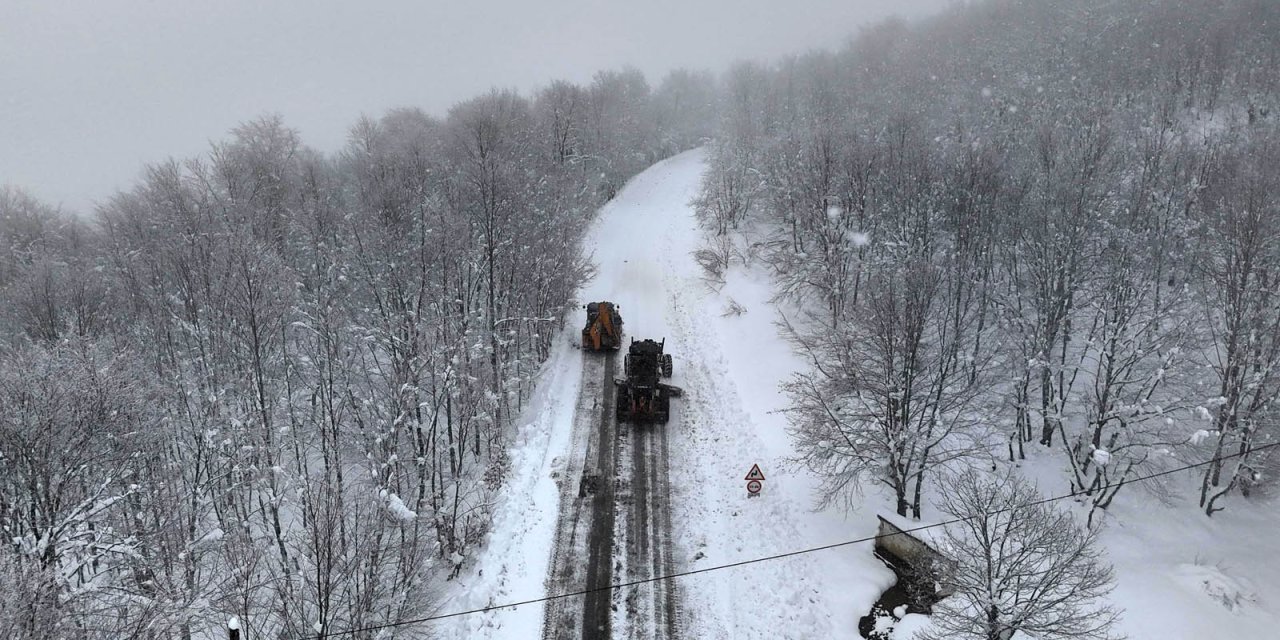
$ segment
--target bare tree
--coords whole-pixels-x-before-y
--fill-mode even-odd
[[[1114,583],[1114,575],[1098,548],[1097,531],[1081,528],[1071,515],[1044,502],[1028,482],[1012,473],[992,480],[979,471],[971,470],[949,477],[941,486],[939,510],[959,521],[948,524],[932,540],[946,560],[936,567],[935,580],[954,593],[933,606],[932,628],[922,636],[928,640],[971,638],[987,640],[1009,640],[1018,631],[1043,640],[1115,638],[1112,629],[1119,614],[1104,602]]]
[[[895,495],[898,514],[920,516],[922,486],[927,475],[943,464],[978,453],[982,449],[981,427],[984,423],[973,411],[988,381],[985,375],[973,376],[963,369],[959,351],[970,343],[972,316],[966,316],[958,326],[951,325],[939,267],[916,255],[896,261],[886,261],[873,273],[862,304],[840,328],[797,340],[813,362],[813,370],[794,377],[785,387],[791,399],[792,431],[801,460],[824,477],[823,497],[826,502],[857,490],[858,481],[869,476],[891,488]]]
[[[147,473],[149,462],[138,453],[157,451],[160,418],[149,377],[127,356],[98,355],[90,344],[70,343],[53,348],[37,347],[6,355],[0,362],[0,464],[6,470],[0,480],[0,526],[6,533],[5,565],[14,573],[36,581],[21,589],[37,595],[25,600],[16,628],[18,636],[41,637],[51,632],[66,638],[130,637],[129,628],[154,621],[145,583],[147,574],[135,571],[134,559],[148,543],[146,536],[135,536],[126,504],[154,488]],[[48,623],[51,615],[55,622],[51,629],[34,626]]]
[[[708,71],[697,72],[684,69],[674,69],[665,76],[651,95],[653,120],[656,131],[656,148],[661,155],[668,155],[696,146],[713,137],[718,107],[717,85],[713,76]]]
[[[598,192],[604,199],[611,199],[622,186],[626,178],[656,159],[651,141],[653,130],[650,117],[650,87],[642,72],[634,68],[628,68],[621,71],[604,71],[596,73],[588,90],[587,115],[587,141],[593,169],[599,177]]]
[[[7,186],[0,186],[0,289],[9,284],[27,267],[52,252],[66,253],[67,237],[78,224],[74,219],[41,202],[23,190]]]
[[[546,146],[550,158],[558,164],[569,164],[579,160],[579,155],[584,152],[583,141],[587,102],[585,91],[581,87],[565,81],[556,81],[538,93],[534,108],[542,122],[544,140],[542,144]]]
[[[1076,375],[1073,354],[1079,304],[1096,257],[1096,236],[1099,219],[1108,205],[1111,187],[1106,179],[1115,157],[1112,152],[1113,136],[1102,114],[1088,114],[1079,125],[1068,128],[1063,122],[1047,123],[1037,129],[1029,152],[1034,163],[1021,219],[1007,227],[1012,235],[1003,245],[1003,262],[1010,290],[1002,300],[1005,321],[1017,337],[1017,361],[1024,364],[1014,393],[1021,441],[1030,438],[1033,416],[1040,417],[1040,444],[1050,446],[1062,420]],[[1032,401],[1030,392],[1038,386],[1039,402]]]
[[[1208,516],[1219,510],[1218,501],[1237,487],[1246,493],[1260,475],[1252,449],[1274,435],[1277,427],[1276,404],[1280,396],[1280,223],[1280,185],[1273,167],[1280,158],[1280,144],[1274,135],[1224,151],[1209,170],[1202,202],[1206,252],[1205,263],[1212,327],[1217,349],[1210,363],[1220,381],[1214,426],[1217,437],[1201,486],[1200,505]],[[1222,457],[1228,453],[1234,456],[1229,462]]]
[[[47,586],[56,583],[56,570],[44,568],[8,553],[0,553],[0,624],[9,636],[18,640],[34,640],[47,637],[49,633],[59,627],[67,613],[59,606],[60,591]]]
[[[722,236],[745,220],[751,211],[755,200],[762,190],[763,184],[761,174],[751,166],[747,151],[719,145],[715,148],[709,170],[702,183],[699,195],[693,202],[702,223],[713,228],[717,236]]]

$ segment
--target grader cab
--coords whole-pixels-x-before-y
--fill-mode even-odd
[[[616,403],[616,420],[637,423],[667,423],[670,416],[670,398],[682,396],[682,390],[678,387],[660,382],[660,378],[669,378],[673,371],[672,356],[664,352],[665,341],[656,341],[649,339],[638,341],[633,339],[624,360],[625,378],[614,379],[617,388]]]

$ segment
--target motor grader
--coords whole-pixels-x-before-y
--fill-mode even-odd
[[[624,359],[624,372],[627,377],[614,379],[617,390],[616,399],[616,417],[619,422],[646,423],[667,423],[670,416],[670,398],[682,396],[682,390],[678,387],[660,382],[660,378],[669,378],[673,371],[672,356],[664,353],[665,339],[659,342],[649,339],[637,341],[633,338]]]
[[[585,307],[587,314],[587,321],[582,331],[582,347],[591,351],[618,350],[622,347],[622,319],[619,313],[619,307],[610,301],[589,302]]]

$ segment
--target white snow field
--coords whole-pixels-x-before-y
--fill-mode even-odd
[[[812,509],[816,479],[786,461],[792,454],[779,384],[804,364],[780,336],[767,275],[759,267],[734,267],[723,287],[713,291],[692,255],[703,240],[691,204],[705,167],[703,150],[694,150],[658,163],[635,178],[601,211],[586,239],[600,271],[582,290],[578,301],[610,300],[621,305],[626,337],[662,339],[675,360],[673,383],[685,389],[685,397],[675,400],[669,428],[674,555],[677,571],[696,570],[875,535],[875,513],[891,513],[891,502],[880,488],[869,485],[850,511]],[[1280,638],[1280,515],[1274,505],[1232,501],[1227,510],[1208,520],[1192,504],[1162,505],[1146,497],[1135,486],[1118,497],[1104,537],[1119,577],[1113,603],[1126,610],[1119,630],[1132,638]],[[489,542],[440,603],[440,615],[551,596],[546,583],[560,497],[555,478],[567,464],[583,354],[575,346],[583,315],[572,311],[521,421],[508,481]],[[871,553],[870,542],[677,578],[685,636],[689,638],[858,638],[857,623],[894,577]],[[435,624],[441,637],[521,639],[541,637],[544,605],[537,603],[448,618]],[[1048,453],[1033,460],[1043,493],[1062,493],[1066,483],[1054,484],[1057,459]],[[748,499],[744,477],[756,462],[766,477],[761,497]],[[927,627],[927,619],[913,615],[898,626],[896,638],[910,637],[909,628]],[[746,312],[725,313],[733,301]]]

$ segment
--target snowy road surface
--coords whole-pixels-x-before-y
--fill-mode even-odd
[[[607,638],[611,627],[611,592],[602,590],[613,582],[612,564],[614,517],[614,496],[612,483],[599,480],[613,477],[616,452],[612,404],[606,392],[612,389],[611,379],[616,372],[616,353],[586,354],[582,361],[582,379],[573,424],[572,447],[562,473],[558,474],[560,510],[546,585],[549,594],[579,593],[588,590],[587,595],[552,599],[545,603],[543,635],[547,640],[566,637]],[[597,481],[589,486],[588,479]]]

